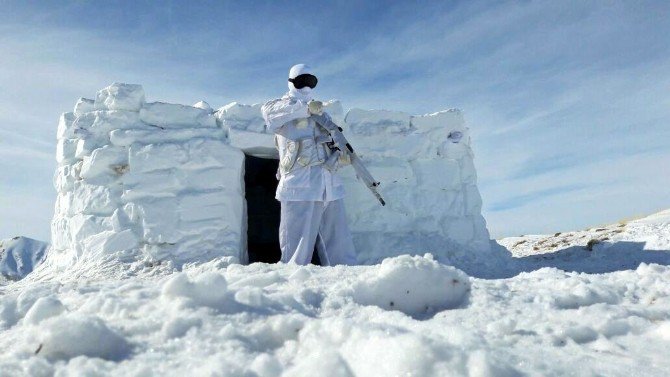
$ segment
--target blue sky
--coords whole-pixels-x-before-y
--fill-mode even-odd
[[[395,109],[420,114],[456,107],[463,109],[472,132],[485,218],[494,237],[560,231],[612,222],[670,207],[670,1],[521,1],[355,2],[351,1],[175,2],[134,1],[118,2],[45,2],[1,1],[0,22],[0,239],[22,234],[47,241],[55,196],[52,184],[58,114],[71,110],[78,97],[93,97],[96,91],[115,81],[143,84],[149,100],[192,104],[203,99],[216,108],[233,101],[253,104],[284,93],[287,68],[300,61],[314,65],[319,77],[318,97],[340,99],[345,108]]]

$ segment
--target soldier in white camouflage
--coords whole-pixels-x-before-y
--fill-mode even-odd
[[[347,224],[343,200],[345,193],[342,182],[336,171],[340,161],[333,167],[323,165],[333,153],[326,144],[331,140],[327,132],[316,124],[309,116],[322,113],[321,102],[312,101],[312,92],[318,81],[309,66],[299,63],[290,69],[288,83],[289,91],[283,97],[269,101],[261,108],[268,130],[274,132],[280,159],[277,175],[279,180],[276,197],[281,203],[281,214],[279,234],[282,262],[304,265],[310,263],[315,246],[322,265],[356,264],[356,256],[350,231]],[[341,163],[347,162],[343,158]]]

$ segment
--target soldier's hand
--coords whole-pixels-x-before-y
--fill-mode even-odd
[[[341,153],[341,154],[339,157],[339,166],[343,166],[350,165],[351,163],[351,158],[349,154],[347,153]]]
[[[311,100],[308,104],[308,110],[310,114],[317,115],[322,115],[323,111],[323,103],[320,101],[315,100]]]

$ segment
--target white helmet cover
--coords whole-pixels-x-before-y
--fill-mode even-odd
[[[312,95],[311,94],[312,88],[306,87],[300,89],[296,89],[293,84],[290,80],[288,83],[289,93],[290,97],[305,101],[308,101],[312,99]],[[314,75],[311,67],[305,64],[297,64],[292,66],[289,72],[289,79],[293,79],[302,74],[310,74]]]

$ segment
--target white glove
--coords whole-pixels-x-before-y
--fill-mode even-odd
[[[323,111],[323,103],[320,101],[314,100],[312,100],[308,102],[308,111],[310,114],[317,115],[322,115]]]
[[[341,167],[352,164],[351,163],[351,159],[349,154],[347,153],[341,153],[338,160],[338,166]]]

